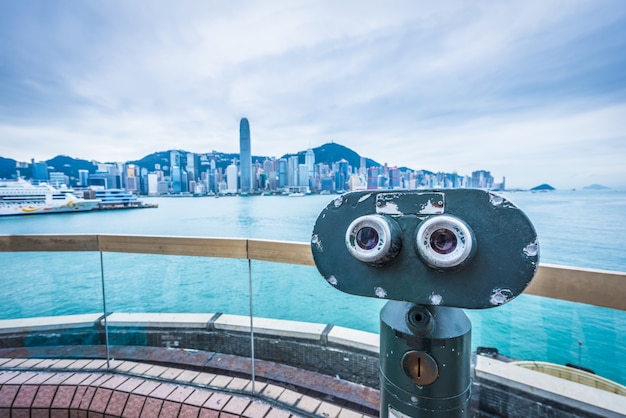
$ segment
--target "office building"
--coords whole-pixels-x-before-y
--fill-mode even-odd
[[[298,182],[298,169],[299,161],[298,156],[290,156],[287,161],[287,186],[290,187],[297,186]]]
[[[298,167],[298,179],[297,186],[304,187],[310,187],[309,182],[310,177],[309,174],[309,167],[305,164],[299,164]]]
[[[193,181],[195,182],[197,178],[197,172],[196,155],[193,153],[187,153],[186,169],[189,187],[188,186],[188,191],[192,192],[191,182]]]
[[[69,184],[69,180],[67,176],[62,172],[51,172],[49,175],[49,181],[51,186],[58,188],[63,186],[67,186]]]
[[[283,188],[288,187],[289,183],[288,182],[289,178],[288,171],[288,162],[285,158],[278,160],[278,187],[282,189]]]
[[[89,170],[79,169],[78,172],[79,179],[78,184],[78,186],[85,187],[87,187],[89,183]]]
[[[305,154],[305,163],[308,169],[307,178],[307,183],[306,185],[314,189],[315,177],[315,171],[314,173],[315,165],[315,153],[310,147]]]
[[[159,181],[158,174],[156,173],[149,173],[147,177],[148,179],[148,195],[154,196],[159,194]]]
[[[252,180],[251,171],[252,167],[251,150],[251,142],[249,122],[248,122],[247,118],[242,118],[240,122],[240,161],[241,183],[240,189],[242,193],[247,193],[252,191]],[[229,189],[230,187],[230,176],[229,178]]]
[[[237,166],[233,163],[227,167],[226,172],[226,188],[225,192],[233,194],[237,192],[238,187],[237,186]]]
[[[33,172],[32,177],[35,184],[42,182],[48,182],[48,167],[46,162],[39,162],[35,163],[32,159],[31,163],[33,166]]]
[[[494,179],[491,175],[489,171],[479,170],[472,172],[472,182],[471,187],[485,189],[489,189],[493,187]]]
[[[350,173],[349,164],[344,158],[337,163],[337,166],[335,176],[335,190],[340,191],[346,190],[346,187]]]

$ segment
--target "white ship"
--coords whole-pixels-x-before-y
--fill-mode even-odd
[[[89,211],[95,208],[100,201],[96,199],[85,199],[78,197],[69,189],[57,189],[47,184],[34,185],[22,179],[16,181],[0,182],[0,216],[40,214],[74,212]]]

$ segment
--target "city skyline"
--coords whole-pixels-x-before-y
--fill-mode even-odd
[[[77,187],[81,190],[92,189],[124,189],[130,192],[143,195],[179,195],[289,193],[329,193],[371,189],[421,189],[480,188],[494,190],[505,190],[505,177],[499,184],[489,171],[482,169],[466,174],[435,172],[380,164],[339,144],[329,143],[317,148],[286,155],[279,158],[258,155],[247,171],[251,174],[250,181],[245,179],[246,165],[238,154],[223,154],[216,151],[198,154],[179,150],[153,153],[141,159],[123,162],[106,162],[79,160],[66,156],[58,156],[49,161],[14,162],[12,166],[7,164],[8,160],[0,161],[0,175],[9,178],[20,177],[35,183],[48,183],[55,187]],[[244,117],[240,125],[242,148],[250,149],[250,125]],[[317,162],[316,152],[321,158]]]
[[[242,173],[246,169],[242,166],[241,152],[226,153],[216,150],[205,152],[190,152],[186,150],[169,150],[165,151],[156,151],[145,156],[124,161],[107,161],[97,158],[85,159],[74,156],[59,154],[50,159],[44,160],[36,160],[32,158],[28,161],[22,161],[8,158],[15,161],[15,168],[8,169],[5,162],[4,171],[8,171],[8,180],[24,172],[25,164],[31,167],[32,172],[41,171],[40,167],[43,163],[50,162],[59,158],[85,162],[93,166],[94,171],[98,167],[105,166],[136,167],[133,169],[147,169],[150,173],[154,172],[154,166],[140,163],[145,159],[162,154],[170,155],[168,164],[157,164],[157,171],[165,170],[173,184],[180,184],[183,176],[187,175],[184,169],[189,169],[189,164],[193,168],[195,164],[192,159],[188,164],[190,158],[217,158],[224,171],[223,175],[227,176],[229,166],[236,168],[237,186],[228,185],[229,192],[236,193],[258,192],[260,189],[254,185],[254,179],[251,175],[251,188],[247,190],[241,189]],[[450,179],[455,178],[469,180],[477,173],[486,173],[491,179],[487,188],[495,187],[496,191],[506,187],[506,190],[528,190],[543,187],[552,186],[549,182],[541,181],[528,187],[509,186],[506,174],[492,173],[488,167],[477,167],[465,173],[460,173],[456,171],[448,172],[427,167],[409,167],[377,162],[367,156],[359,155],[356,151],[332,141],[315,148],[322,149],[327,146],[335,144],[357,155],[361,160],[361,164],[368,159],[368,167],[364,169],[374,168],[381,170],[400,170],[403,176],[407,173],[424,173],[431,176]],[[307,177],[298,171],[305,168],[309,178],[313,178],[315,159],[314,148],[285,153],[281,157],[259,154],[250,156],[252,172],[256,168],[262,170],[267,162],[277,163],[281,160],[291,165],[286,168],[292,178]],[[573,190],[580,188],[606,188],[606,184],[594,183],[587,183],[574,186]],[[456,183],[445,185],[441,183],[431,185],[430,188],[448,188],[467,187]],[[366,167],[357,165],[348,164],[354,172],[346,173],[346,177],[350,174],[358,174]],[[48,167],[49,178],[54,174],[60,174],[54,163]],[[180,167],[180,163],[170,161],[180,161],[181,155],[185,155],[185,167]],[[45,181],[46,176],[41,175],[31,177],[39,181]],[[173,186],[173,193],[179,193],[183,191],[180,186]],[[331,163],[330,167],[342,161],[338,160]],[[64,184],[71,185],[67,177]],[[608,188],[624,189],[618,186]],[[188,178],[187,181],[195,181],[196,179]],[[394,184],[392,188],[398,188],[398,184]],[[298,162],[303,159],[304,165]],[[197,175],[202,171],[195,170]],[[0,155],[0,159],[8,157]],[[297,184],[290,183],[290,187]],[[252,148],[249,142],[247,147]],[[248,139],[249,137],[249,124],[248,126]],[[205,161],[204,166],[209,164]],[[26,179],[32,178],[27,175]],[[301,187],[307,184],[300,184]],[[215,166],[211,166],[214,171]],[[178,169],[182,170],[179,174]],[[74,181],[78,180],[77,176]]]
[[[244,115],[254,123],[255,149],[274,157],[289,149],[308,149],[334,140],[384,164],[466,174],[479,167],[488,167],[497,178],[506,175],[510,187],[530,188],[545,181],[562,190],[597,183],[613,187],[626,186],[626,74],[626,8],[617,0],[479,2],[450,1],[438,4],[394,0],[389,4],[361,2],[274,2],[267,4],[245,1],[223,4],[189,1],[182,4],[163,1],[139,2],[54,3],[37,0],[7,3],[0,18],[0,134],[2,155],[22,161],[49,159],[58,154],[120,162],[161,149],[237,151],[236,125]]]

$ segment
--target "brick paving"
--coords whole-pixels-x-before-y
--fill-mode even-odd
[[[103,360],[88,360],[20,359],[0,358],[0,417],[40,416],[51,417],[126,417],[130,418],[151,417],[172,417],[195,418],[205,417],[226,418],[285,418],[305,416],[318,416],[328,418],[365,418],[369,416],[344,407],[290,390],[277,385],[257,382],[253,393],[251,380],[187,370],[126,361],[115,361],[108,371]]]

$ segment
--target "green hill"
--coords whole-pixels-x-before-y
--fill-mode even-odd
[[[351,149],[342,145],[332,142],[313,148],[316,163],[322,163],[331,166],[332,164],[341,160],[345,160],[353,167],[359,168],[361,163],[361,156]],[[305,161],[305,156],[306,150],[300,151],[295,154],[287,154],[282,156],[281,158],[288,158],[297,155],[299,158],[299,163],[303,164]],[[366,158],[366,167],[379,166],[381,165],[373,160]]]
[[[545,183],[538,186],[534,187],[529,190],[534,191],[551,191],[556,190],[555,188],[548,184],[545,184]]]
[[[16,177],[16,160],[13,159],[0,157],[0,179],[10,179]]]

